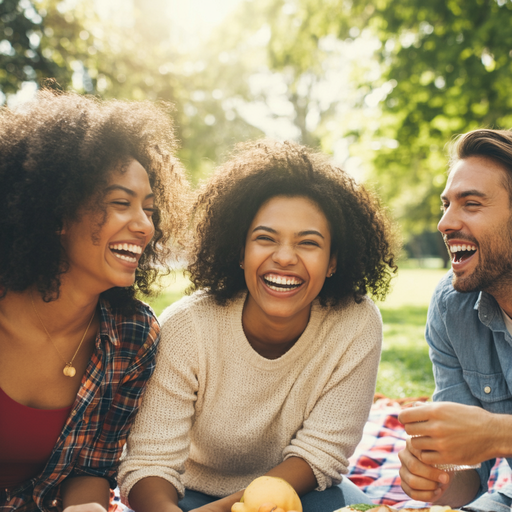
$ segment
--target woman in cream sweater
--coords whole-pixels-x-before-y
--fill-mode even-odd
[[[370,500],[341,474],[347,472],[348,459],[360,440],[374,394],[382,337],[382,322],[377,308],[367,294],[383,298],[395,267],[390,246],[388,225],[373,196],[323,157],[295,144],[263,141],[242,145],[229,161],[219,169],[201,191],[195,207],[196,248],[189,272],[196,292],[169,307],[161,316],[162,336],[155,372],[128,441],[128,451],[120,471],[119,480],[124,501],[137,512],[174,512],[196,510],[203,512],[228,512],[254,478],[266,474],[285,478],[300,494],[305,512],[330,512],[346,504]]]

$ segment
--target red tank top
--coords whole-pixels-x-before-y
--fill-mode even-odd
[[[12,488],[38,475],[44,468],[51,454],[72,407],[48,410],[32,408],[21,404],[12,399],[0,388],[0,489]]]

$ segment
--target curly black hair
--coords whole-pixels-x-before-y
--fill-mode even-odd
[[[389,290],[389,283],[396,270],[393,251],[394,237],[391,225],[375,196],[362,186],[357,185],[347,173],[331,164],[325,156],[292,142],[281,143],[267,140],[238,144],[230,160],[219,168],[209,181],[203,185],[193,208],[196,235],[192,261],[188,268],[192,283],[191,289],[206,289],[219,304],[225,304],[240,291],[247,290],[243,272],[239,266],[241,251],[244,246],[248,229],[261,206],[274,196],[307,197],[317,204],[328,220],[332,236],[331,253],[337,255],[337,270],[333,277],[326,279],[319,296],[322,305],[335,305],[350,295],[359,303],[368,292],[375,298],[383,299]]]
[[[66,221],[77,220],[84,208],[97,210],[104,223],[106,215],[102,196],[113,170],[122,170],[131,159],[137,160],[146,170],[155,196],[154,236],[141,257],[134,285],[128,288],[115,288],[104,293],[114,307],[133,308],[136,293],[152,295],[159,271],[166,268],[172,246],[179,244],[188,222],[189,185],[182,168],[175,156],[176,142],[168,104],[157,105],[147,102],[105,101],[72,93],[42,90],[33,101],[15,108],[1,107],[0,113],[0,295],[4,296],[10,291],[21,292],[35,285],[46,302],[59,297],[60,277],[68,268],[59,235]]]

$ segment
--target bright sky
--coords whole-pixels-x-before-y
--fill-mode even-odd
[[[196,23],[211,27],[217,24],[242,1],[240,0],[168,0],[169,8],[169,12],[173,18],[177,17],[184,22],[192,24]]]
[[[169,17],[180,31],[174,30],[174,42],[182,48],[186,47],[191,48],[201,41],[205,41],[208,37],[212,29],[222,21],[229,13],[233,11],[240,2],[245,0],[167,0]]]
[[[168,15],[173,24],[171,36],[178,42],[192,47],[197,40],[205,40],[213,28],[218,24],[243,1],[258,1],[256,0],[165,0]],[[131,2],[127,0],[95,0],[97,10],[100,15],[122,23],[128,21],[131,15]]]

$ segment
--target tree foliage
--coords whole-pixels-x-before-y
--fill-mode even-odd
[[[0,89],[7,98],[19,90],[23,82],[29,81],[109,98],[136,100],[147,99],[174,103],[175,125],[182,143],[180,156],[195,181],[206,174],[233,143],[261,135],[261,131],[247,123],[229,103],[227,96],[244,95],[244,87],[232,87],[231,82],[237,83],[238,68],[219,62],[215,46],[203,52],[181,52],[170,42],[169,31],[170,21],[166,16],[162,0],[135,1],[129,24],[115,24],[105,19],[100,19],[90,1],[77,1],[71,11],[61,0],[2,0],[0,4],[0,29],[12,42],[0,42],[0,69]]]
[[[40,44],[42,34],[42,17],[31,2],[20,0],[1,0],[0,5],[0,90],[4,96],[18,92],[22,83],[52,76],[56,77],[61,76],[59,68],[55,63],[45,57]]]
[[[76,0],[71,11],[62,0],[0,0],[0,90],[9,98],[27,81],[41,82],[45,77],[54,77],[61,87],[111,98],[166,100],[175,104],[174,118],[182,142],[181,157],[196,180],[208,173],[235,142],[261,136],[266,128],[257,121],[259,115],[286,126],[294,139],[334,154],[341,145],[370,170],[368,174],[409,235],[434,230],[439,217],[439,195],[445,183],[446,159],[445,145],[454,135],[479,127],[512,127],[512,59],[511,0],[433,0],[426,2],[419,0],[245,0],[213,33],[207,43],[184,51],[170,36],[174,21],[165,12],[165,0],[135,0],[131,23],[116,24],[98,17],[92,1]]]
[[[382,43],[379,56],[384,68],[382,82],[392,82],[394,87],[383,102],[383,122],[375,135],[398,140],[398,148],[379,151],[374,158],[375,173],[381,183],[385,198],[392,201],[399,215],[412,232],[434,227],[439,217],[439,195],[445,183],[446,160],[444,146],[453,136],[480,127],[503,128],[512,127],[512,97],[509,92],[512,78],[512,32],[509,27],[512,16],[512,2],[504,0],[476,0],[471,2],[398,0],[391,2],[381,0],[375,3],[376,9],[368,23],[373,27]]]
[[[353,142],[351,152],[360,156],[371,169],[370,178],[376,182],[381,195],[409,235],[434,230],[439,218],[439,196],[446,179],[446,143],[455,135],[479,127],[512,127],[512,97],[509,92],[512,79],[512,32],[510,28],[512,5],[511,0],[475,0],[468,2],[453,0],[370,0],[363,2],[344,0],[287,0],[284,4],[287,15],[282,12],[272,18],[273,37],[269,47],[270,64],[276,70],[294,68],[303,75],[309,73],[320,77],[322,58],[319,50],[322,41],[330,37],[346,43],[355,42],[371,33],[379,43],[374,54],[380,65],[380,74],[362,72],[353,76],[358,82],[359,93],[354,106],[363,118],[366,106],[378,105],[378,116],[367,115],[366,122],[360,123],[352,118],[346,132]],[[365,62],[358,62],[359,67],[364,70]],[[319,137],[328,136],[325,131]]]

